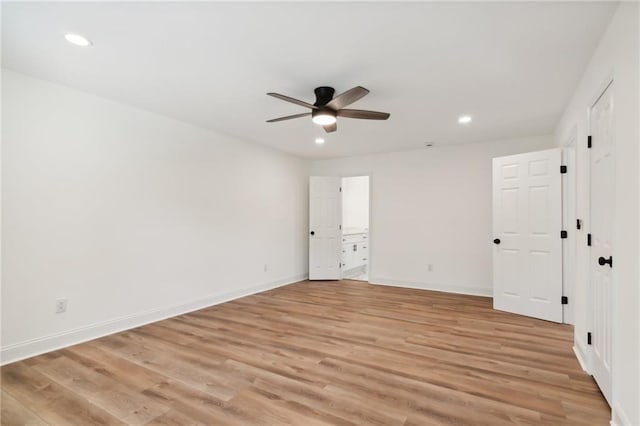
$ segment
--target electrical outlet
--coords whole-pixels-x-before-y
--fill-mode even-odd
[[[68,300],[66,298],[56,299],[56,313],[62,313],[66,312],[67,308],[67,304]]]
[[[264,264],[264,272],[268,272],[268,264]]]
[[[428,264],[428,268],[427,268],[429,272],[433,272],[433,264]]]

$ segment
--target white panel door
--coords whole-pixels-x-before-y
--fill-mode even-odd
[[[309,280],[336,280],[342,278],[341,260],[342,238],[341,221],[342,217],[341,198],[341,177],[310,177],[309,230]]]
[[[493,220],[494,242],[493,264],[494,276],[494,309],[506,311],[556,322],[562,322],[562,286],[561,199],[560,148],[497,158],[493,159]]]
[[[590,124],[592,141],[591,156],[590,229],[591,233],[590,264],[592,316],[592,373],[606,399],[611,403],[611,365],[612,269],[613,265],[612,252],[612,236],[614,205],[614,189],[613,126],[613,104],[612,87],[609,86],[591,109]]]
[[[562,178],[562,193],[563,229],[569,230],[568,237],[563,243],[563,295],[568,297],[569,300],[574,300],[576,284],[576,280],[577,232],[571,232],[572,229],[581,229],[576,227],[577,220],[576,205],[576,194],[577,190],[576,181],[576,157],[575,146],[576,144],[575,135],[572,135],[563,149],[563,164],[567,165],[568,169],[567,173]],[[563,323],[574,324],[574,319],[573,304],[567,304],[563,306]]]

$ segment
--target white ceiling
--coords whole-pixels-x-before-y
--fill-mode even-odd
[[[2,66],[93,93],[306,158],[324,158],[422,147],[427,140],[440,144],[465,143],[546,134],[552,132],[617,4],[608,2],[339,3],[268,3],[141,3],[2,3]],[[372,92],[350,107],[391,112],[389,121],[339,119],[337,132],[326,136],[326,145],[316,146],[313,139],[325,133],[308,118],[269,124],[265,120],[306,110],[264,95],[271,90],[313,103],[313,88],[322,85],[334,86],[338,93],[360,84]],[[69,45],[62,36],[69,31],[91,38],[95,46],[83,49]],[[473,115],[472,125],[460,126],[456,120],[460,114]]]

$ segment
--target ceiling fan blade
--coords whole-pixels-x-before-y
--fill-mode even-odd
[[[391,117],[389,113],[373,111],[362,110],[348,109],[342,109],[337,111],[337,116],[348,118],[362,119],[377,120],[385,120]]]
[[[304,117],[309,116],[312,114],[310,113],[300,113],[302,114],[298,114],[271,119],[266,121],[268,123],[277,122],[287,120]]]
[[[337,129],[337,123],[333,123],[333,124],[323,126],[324,130],[328,133],[335,132]]]
[[[283,95],[276,93],[275,93],[269,92],[271,93],[267,93],[267,95],[292,103],[308,108],[313,109],[317,109],[318,107],[303,101]]]
[[[341,109],[355,102],[368,94],[369,90],[361,86],[357,86],[333,98],[326,106],[332,109],[337,110]]]

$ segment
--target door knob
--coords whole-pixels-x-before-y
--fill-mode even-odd
[[[497,245],[501,243],[501,240],[498,238],[497,238],[493,240],[493,243]]]
[[[314,236],[312,235],[315,235],[315,233],[316,232],[312,231],[311,230],[310,235]]]
[[[599,257],[598,260],[599,265],[604,266],[605,264],[609,264],[610,267],[612,267],[612,256],[609,256],[608,260],[603,257]]]

